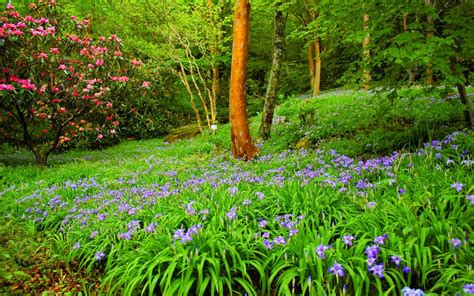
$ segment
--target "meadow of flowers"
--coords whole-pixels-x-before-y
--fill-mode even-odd
[[[25,189],[12,182],[1,190],[2,199],[12,202],[2,207],[7,218],[33,224],[55,240],[57,256],[68,262],[79,261],[81,269],[104,271],[102,286],[106,293],[177,295],[383,295],[448,295],[473,293],[472,252],[473,198],[472,167],[472,136],[463,132],[456,132],[439,141],[431,141],[415,153],[398,153],[372,159],[354,159],[332,150],[289,150],[279,153],[262,155],[254,161],[247,163],[232,160],[227,154],[182,152],[203,140],[198,138],[170,144],[162,143],[153,149],[148,149],[133,170],[111,177],[86,175],[61,182],[37,181]]]

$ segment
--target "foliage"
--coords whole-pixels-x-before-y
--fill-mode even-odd
[[[398,293],[405,287],[420,288],[428,294],[457,294],[473,280],[469,265],[472,261],[472,184],[471,180],[473,141],[472,134],[456,132],[439,141],[431,141],[414,153],[404,151],[365,160],[349,157],[331,150],[275,150],[276,143],[266,143],[261,148],[262,156],[254,162],[242,163],[231,159],[224,147],[228,147],[229,128],[222,125],[215,135],[206,133],[194,139],[167,144],[159,140],[124,143],[101,152],[69,152],[62,157],[76,159],[41,171],[35,167],[1,168],[2,216],[14,223],[23,219],[56,243],[55,257],[66,262],[79,262],[82,271],[105,270],[102,289],[108,293],[217,294],[281,295],[302,294],[371,294]],[[321,122],[330,131],[334,109],[344,100],[360,102],[353,108],[366,109],[367,117],[374,107],[368,99],[351,100],[348,95],[333,98],[319,101]],[[279,110],[280,114],[299,117],[299,106],[293,101]],[[375,256],[373,266],[383,264],[383,278],[368,269]],[[345,273],[333,274],[336,261]],[[255,130],[259,121],[253,120],[251,125]],[[353,124],[358,118],[349,117]]]
[[[68,19],[59,10],[54,1],[41,1],[37,4],[31,4],[32,15],[23,17],[10,5],[4,13],[1,35],[2,40],[1,53],[2,80],[0,92],[2,96],[0,119],[1,123],[2,141],[25,145],[32,151],[40,164],[45,165],[49,154],[60,146],[74,139],[93,137],[97,141],[114,136],[120,123],[114,106],[121,102],[121,90],[129,82],[131,71],[121,51],[120,39],[113,34],[109,38],[101,37],[95,40],[87,35],[88,21],[75,18]],[[131,66],[139,68],[140,62],[132,59]],[[134,88],[148,88],[145,83]]]

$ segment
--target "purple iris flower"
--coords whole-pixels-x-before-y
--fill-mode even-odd
[[[463,244],[463,242],[457,238],[453,238],[453,239],[447,241],[455,248],[455,249],[459,247]]]
[[[96,261],[99,261],[105,258],[106,256],[106,254],[102,251],[100,251],[96,253],[95,256]]]
[[[319,247],[318,245],[314,251],[316,254],[317,252],[318,258],[319,256],[322,260],[323,259],[325,258],[325,254],[324,251],[329,249],[332,247],[329,245],[320,244]]]
[[[411,272],[411,269],[409,267],[405,266],[403,267],[403,271],[406,275],[407,274]]]
[[[383,236],[379,236],[375,237],[374,242],[378,245],[383,245],[385,241],[388,237],[388,234],[384,234]]]
[[[265,240],[264,239],[263,243],[266,248],[271,250],[272,248],[273,250],[273,243],[271,241]]]
[[[231,209],[226,215],[229,220],[231,220],[235,219],[235,218],[237,215],[235,211],[236,210],[235,207],[232,207]]]
[[[384,265],[382,264],[377,264],[370,267],[369,266],[369,270],[374,276],[378,276],[379,278],[383,278],[384,276]]]
[[[401,262],[401,258],[397,256],[391,256],[391,262],[395,263],[396,266],[399,266]]]
[[[279,236],[275,238],[273,242],[274,242],[275,245],[285,245],[287,242],[284,238],[283,236]]]
[[[353,245],[352,241],[356,238],[355,237],[349,234],[350,235],[347,235],[343,236],[343,243],[348,246],[352,246]]]
[[[378,254],[380,251],[380,247],[377,245],[373,245],[366,248],[365,253],[370,258],[376,258]]]
[[[260,218],[259,225],[260,228],[264,228],[268,223],[268,221],[266,220],[264,220]]]
[[[457,182],[455,182],[455,183],[451,185],[451,188],[457,191],[457,192],[461,192],[463,190],[464,184]]]
[[[408,287],[404,287],[401,291],[402,292],[402,296],[423,296],[426,294],[420,289],[413,289]]]
[[[76,242],[78,243],[74,244],[73,249],[74,250],[76,250],[80,248],[80,242]]]
[[[471,284],[467,284],[463,286],[463,292],[467,294],[474,294],[474,283],[469,283]]]
[[[337,263],[337,261],[335,261],[333,265],[333,266],[328,269],[329,273],[336,275],[338,277],[343,277],[344,275],[344,269],[341,264]]]

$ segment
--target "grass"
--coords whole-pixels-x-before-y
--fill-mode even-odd
[[[42,170],[32,165],[0,166],[0,185],[2,230],[5,270],[1,273],[6,292],[39,290],[47,292],[52,285],[62,293],[93,292],[99,286],[103,294],[212,295],[348,295],[398,294],[405,287],[422,289],[429,295],[462,293],[464,286],[474,282],[472,270],[473,254],[472,156],[474,141],[472,134],[452,131],[460,128],[461,106],[451,99],[420,99],[418,93],[400,91],[400,95],[369,95],[351,92],[333,93],[311,100],[289,99],[277,111],[287,121],[274,127],[272,140],[262,144],[260,158],[246,164],[229,157],[229,126],[220,126],[216,135],[206,133],[194,139],[167,144],[160,140],[126,142],[103,151],[72,151],[53,156],[51,167]],[[75,284],[67,276],[61,283],[60,276],[50,283],[19,285],[25,276],[34,274],[36,266],[43,266],[43,274],[62,273],[77,277]],[[295,151],[286,149],[306,135],[315,147]],[[49,260],[19,264],[22,255],[37,254]],[[21,152],[14,156],[3,156],[5,164],[30,157]],[[330,269],[337,262],[344,269],[344,277],[331,274]],[[252,118],[251,127],[254,133],[258,126],[258,118]],[[376,271],[383,266],[383,277],[379,278]],[[381,112],[387,105],[392,105],[390,112]],[[407,110],[404,98],[412,102]],[[349,246],[346,235],[354,237]],[[404,117],[391,123],[387,119]],[[424,141],[429,143],[424,147],[417,144]]]

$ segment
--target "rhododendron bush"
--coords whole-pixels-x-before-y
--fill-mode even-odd
[[[121,40],[116,36],[93,38],[89,35],[90,28],[88,20],[80,20],[75,17],[66,17],[57,6],[56,1],[49,0],[30,5],[31,15],[22,16],[9,4],[0,19],[0,141],[23,145],[32,151],[39,164],[46,165],[48,156],[57,148],[70,142],[85,138],[100,141],[116,136],[120,126],[116,105],[120,102],[120,94],[125,87],[132,82],[131,74],[134,68],[140,67],[141,62],[136,60],[128,61],[121,50]],[[134,82],[141,86],[143,82]]]

